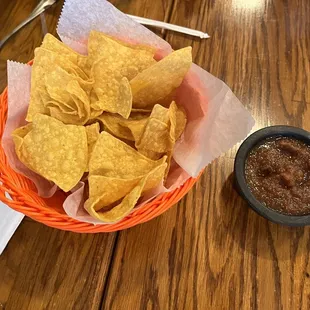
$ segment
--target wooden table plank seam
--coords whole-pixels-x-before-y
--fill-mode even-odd
[[[90,235],[83,235],[57,231],[32,221],[23,221],[0,260],[0,302],[6,310],[69,309],[134,309],[179,309],[269,309],[309,309],[310,283],[310,239],[309,228],[294,228],[282,227],[268,222],[249,209],[234,189],[232,174],[236,146],[208,166],[201,179],[186,197],[163,215],[149,222],[118,233]],[[113,4],[126,13],[148,17],[210,32],[211,38],[206,41],[153,28],[154,32],[165,37],[175,50],[192,44],[194,61],[228,84],[257,120],[255,130],[267,125],[280,124],[289,124],[310,130],[310,18],[310,2],[306,0],[215,1],[211,0],[111,0]],[[33,56],[33,49],[42,42],[41,24],[36,20],[11,39],[0,52],[0,91],[6,86],[6,58],[27,63]],[[37,0],[2,0],[0,4],[0,37],[7,33],[33,9]],[[46,13],[48,29],[54,34],[63,1],[61,0]]]
[[[116,254],[117,256],[117,251],[118,241],[122,231],[116,233],[115,243],[113,248],[112,251],[112,255],[108,270],[106,281],[105,283],[101,301],[100,305],[100,309],[104,309],[106,305],[105,301],[109,292],[108,287],[109,289],[109,284],[112,278],[111,273],[113,269],[114,259],[113,259]],[[173,1],[169,1],[169,4],[167,10],[165,11],[163,21],[169,23],[170,21],[173,9],[173,5],[175,1],[176,0],[171,0]],[[165,41],[166,39],[168,30],[164,30],[160,31],[160,34]],[[162,6],[165,7],[165,0],[162,1]],[[142,16],[145,17],[149,17],[147,16]]]

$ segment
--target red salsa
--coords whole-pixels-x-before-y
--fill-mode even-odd
[[[281,213],[291,215],[303,215],[310,214],[310,146],[294,138],[281,137],[266,140],[261,144],[253,149],[248,156],[246,161],[245,170],[246,180],[251,191],[256,198],[267,207]]]

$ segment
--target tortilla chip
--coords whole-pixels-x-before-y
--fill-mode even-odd
[[[47,108],[54,107],[58,108],[62,113],[74,115],[78,115],[78,111],[71,106],[63,102],[53,101],[55,100],[49,100],[45,105]]]
[[[169,109],[163,107],[159,105],[154,105],[152,112],[145,125],[143,131],[138,140],[136,140],[136,147],[139,151],[145,155],[150,158],[156,158],[157,154],[161,153],[165,153],[172,150],[173,146],[169,133],[170,129],[170,118]]]
[[[166,182],[169,172],[170,172],[172,157],[173,159],[173,151],[168,152],[166,153],[167,157],[167,165],[165,173],[164,179]]]
[[[86,129],[87,138],[88,148],[88,162],[89,162],[93,149],[98,138],[100,134],[100,127],[99,123],[95,123],[85,127]],[[87,167],[86,172],[88,172],[88,164]]]
[[[139,182],[131,191],[128,195],[126,195],[120,203],[109,210],[104,210],[99,211],[102,207],[101,202],[105,200],[109,193],[104,193],[100,196],[94,197],[90,197],[85,203],[85,209],[95,218],[107,223],[112,223],[117,221],[129,214],[136,204],[142,193],[146,191],[156,187],[163,179],[167,164],[163,163],[155,168],[142,178]]]
[[[35,114],[38,113],[48,115],[50,114],[49,110],[46,106],[47,102],[54,100],[62,102],[62,95],[56,92],[62,91],[65,87],[63,86],[67,84],[72,80],[77,81],[87,92],[91,90],[93,82],[90,80],[85,81],[80,76],[76,74],[77,66],[60,56],[58,56],[50,51],[39,48],[35,50],[34,63],[32,67],[31,86],[31,93],[29,106],[27,114],[26,120],[30,122]],[[50,92],[55,88],[54,97],[51,98]],[[48,85],[49,92],[48,93],[47,86]],[[55,99],[56,93],[57,97]]]
[[[100,204],[97,204],[93,207],[96,211],[108,206],[117,201],[121,199],[130,193],[134,187],[138,184],[142,177],[131,179],[126,179],[114,178],[98,175],[93,175],[88,178],[89,184],[89,197],[101,197]]]
[[[102,59],[93,64],[92,70],[92,74],[94,81],[93,92],[91,96],[91,108],[94,110],[104,111],[113,113],[117,113],[125,118],[128,118],[130,114],[132,106],[132,97],[131,90],[129,82],[127,78],[123,77],[116,71],[112,69],[107,59]]]
[[[143,109],[151,107],[158,102],[165,99],[170,94],[181,84],[192,63],[192,58],[191,47],[187,47],[176,51],[172,53],[144,71],[139,74],[133,79],[130,82],[133,98],[133,107],[136,108]]]
[[[12,132],[12,136],[15,146],[16,153],[19,157],[19,151],[21,146],[23,142],[23,139],[32,129],[33,128],[32,123],[30,123],[22,127],[16,129]]]
[[[156,153],[167,153],[172,151],[174,147],[176,141],[180,136],[184,130],[186,123],[186,115],[183,109],[179,108],[174,101],[173,101],[168,109],[163,107],[159,105],[155,105],[149,118],[145,126],[142,134],[136,142],[136,148],[142,153],[151,158],[156,158]],[[151,154],[155,153],[155,157]]]
[[[80,180],[86,168],[88,158],[87,139],[85,127],[72,125],[65,125],[61,122],[51,117],[40,114],[36,114],[33,119],[32,130],[28,132],[19,146],[19,158],[27,167],[36,172],[48,180],[52,181],[66,192],[70,191]]]
[[[91,108],[90,117],[90,121],[88,122],[92,122],[96,121],[94,122],[98,121],[95,119],[102,114],[103,114],[103,110],[95,110]]]
[[[173,101],[170,106],[169,111],[169,116],[171,125],[170,130],[170,135],[171,139],[175,142],[179,139],[183,132],[186,126],[187,120],[186,114],[184,110],[184,109],[179,106]]]
[[[119,138],[124,139],[131,141],[136,141],[141,135],[143,131],[144,127],[147,122],[147,117],[141,117],[137,115],[133,116],[128,119],[125,119],[117,115],[108,113],[105,113],[100,116],[97,119],[102,122],[105,127],[105,130],[108,130],[110,133]]]
[[[143,133],[140,138],[136,144],[137,150],[148,150],[153,152],[162,153],[169,151],[173,148],[169,134],[170,124],[165,123],[155,118],[150,117],[144,129]]]
[[[73,79],[63,70],[59,67],[57,67],[50,74],[46,76],[46,88],[49,95],[53,100],[46,103],[50,115],[67,124],[83,125],[89,120],[90,116],[90,104],[88,95],[77,80]],[[55,105],[54,100],[60,103]]]
[[[159,120],[168,125],[170,120],[169,109],[166,108],[158,104],[155,104],[153,108],[150,116],[151,118],[155,118],[158,120]]]
[[[76,88],[81,89],[89,96],[90,92],[93,87],[93,81],[89,80],[86,81],[75,75],[71,74],[60,66],[56,64],[50,71],[44,74],[44,84],[46,85],[46,89],[48,94],[51,98],[60,102],[66,102],[70,100],[70,94],[67,90],[67,85],[71,85],[72,88]]]
[[[81,55],[76,52],[52,35],[48,33],[48,34],[45,35],[43,42],[40,48],[43,48],[52,52],[56,54],[64,57],[71,62],[81,69],[88,76],[89,76],[91,68],[89,64],[89,60],[87,56]]]
[[[166,178],[170,168],[170,162],[172,158],[172,155],[175,144],[178,139],[183,132],[186,125],[186,115],[183,109],[177,106],[178,105],[173,101],[170,105],[169,110],[159,105],[155,105],[142,134],[136,142],[136,147],[140,153],[149,158],[155,160],[157,160],[167,154],[167,161],[168,165],[165,177]]]
[[[105,59],[111,69],[120,73],[122,77],[126,77],[129,81],[136,76],[136,75],[157,62],[153,58],[156,51],[152,48],[139,45],[134,45],[117,40],[102,33],[95,31],[91,31],[88,42],[88,52],[90,60],[94,62],[100,59]]]
[[[169,171],[175,143],[182,134],[186,125],[186,113],[173,101],[178,87],[192,64],[190,47],[172,53],[157,63],[154,59],[155,48],[122,42],[97,31],[92,31],[89,36],[88,49],[88,57],[78,54],[50,34],[46,35],[41,47],[36,49],[31,81],[31,96],[26,120],[32,123],[17,129],[12,134],[17,156],[29,168],[67,192],[73,189],[81,179],[88,182],[84,194],[88,198],[84,205],[85,209],[95,218],[107,223],[116,222],[130,213],[142,195],[147,191],[155,188],[165,180]]]
[[[90,159],[89,166],[90,175],[103,175],[108,177],[132,179],[142,176],[166,161],[165,157],[158,161],[154,161],[144,156],[137,151],[118,139],[106,132],[102,132],[97,140]]]
[[[153,151],[142,148],[143,149],[139,149],[139,153],[140,153],[146,157],[153,160],[158,160],[164,156],[166,154],[164,153],[160,153]]]
[[[88,126],[86,126],[86,130],[87,138],[89,153],[91,153],[100,134],[100,127],[99,123],[95,123]]]

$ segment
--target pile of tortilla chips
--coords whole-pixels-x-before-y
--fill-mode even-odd
[[[186,125],[186,115],[183,109],[171,100],[173,93],[182,82],[192,63],[191,48],[187,47],[172,53],[157,63],[154,59],[155,50],[149,47],[121,42],[96,31],[92,31],[89,36],[87,56],[79,55],[50,34],[45,36],[42,46],[36,49],[31,78],[31,96],[26,120],[29,124],[15,130],[12,135],[18,157],[27,167],[55,184],[65,192],[71,191],[81,179],[88,184],[88,196],[84,207],[94,218],[110,223],[118,221],[130,212],[144,193],[156,187],[164,182],[168,174],[174,146],[182,134]]]

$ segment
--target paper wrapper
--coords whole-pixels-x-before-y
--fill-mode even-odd
[[[90,31],[95,30],[103,32],[109,35],[131,43],[139,43],[156,47],[157,49],[168,52],[172,50],[170,45],[165,41],[143,26],[137,23],[132,19],[118,10],[111,4],[105,0],[92,0],[88,1],[78,0],[67,0],[64,5],[57,29],[58,34],[64,42],[73,48],[83,53],[87,52],[86,46]]]
[[[8,114],[5,128],[2,139],[2,145],[5,151],[10,166],[17,172],[27,177],[33,181],[38,190],[38,194],[43,197],[50,197],[57,191],[57,186],[27,168],[24,164],[20,162],[15,152],[15,148],[11,133],[17,128],[23,126],[27,123],[25,120],[29,103],[30,94],[31,70],[31,66],[11,61],[8,61],[7,65],[8,79]]]
[[[144,195],[139,207],[161,193],[173,190],[183,184],[190,177],[196,177],[202,169],[223,153],[247,136],[254,124],[254,120],[232,92],[227,85],[198,66],[194,64],[176,93],[176,102],[184,107],[187,113],[188,122],[184,133],[177,143],[173,155],[174,161],[165,186],[161,185]],[[87,54],[87,40],[91,30],[101,31],[109,35],[128,42],[153,46],[157,48],[159,56],[166,55],[172,51],[171,46],[165,41],[118,10],[108,2],[104,0],[99,1],[95,0],[84,1],[80,0],[66,0],[58,25],[57,31],[63,42],[81,54]],[[33,180],[37,187],[40,195],[53,193],[54,188],[48,182],[32,172],[18,161],[10,134],[16,128],[24,125],[25,115],[29,100],[30,78],[31,69],[25,65],[8,62],[9,104],[9,115],[3,140],[3,145],[12,168]],[[69,216],[78,220],[96,224],[101,223],[90,216],[83,208],[84,183],[80,182],[65,201],[63,206],[65,211]]]

